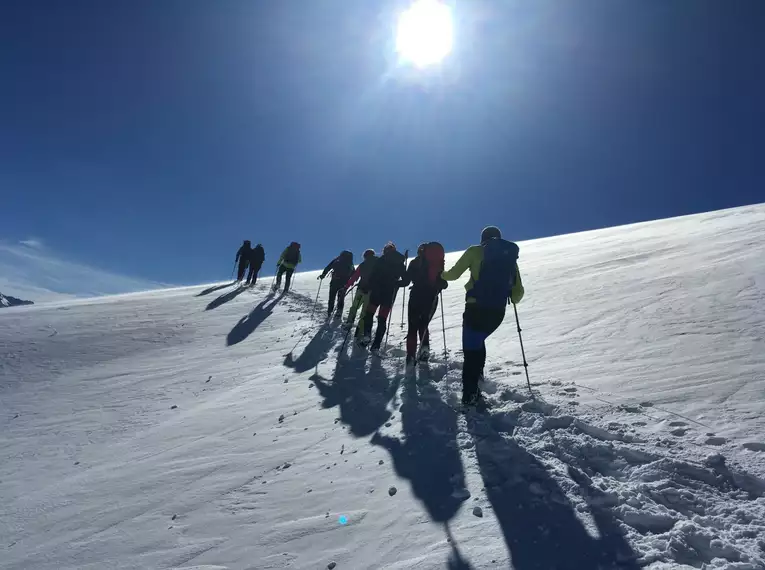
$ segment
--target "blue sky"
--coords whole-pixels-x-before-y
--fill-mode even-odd
[[[492,222],[519,240],[765,201],[765,33],[765,3],[761,0],[528,1],[474,0],[455,4],[455,50],[439,68],[418,71],[397,65],[393,49],[394,23],[405,2],[329,0],[88,0],[10,0],[0,6],[0,239],[7,245],[31,239],[47,256],[154,282],[189,284],[227,278],[236,248],[244,237],[265,244],[269,266],[291,239],[302,242],[305,268],[319,268],[344,247],[357,252],[393,240],[402,248],[437,239],[452,251],[475,242],[482,227]]]

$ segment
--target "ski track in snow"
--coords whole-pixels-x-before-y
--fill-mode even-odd
[[[245,569],[315,568],[456,569],[765,568],[765,267],[765,205],[521,243],[521,268],[528,295],[519,308],[533,391],[528,394],[512,311],[488,343],[486,412],[459,413],[463,288],[455,283],[444,294],[449,354],[444,358],[438,315],[431,326],[433,362],[405,371],[399,309],[394,311],[387,358],[374,358],[350,343],[340,352],[345,331],[318,306],[311,320],[317,272],[298,274],[288,295],[270,293],[268,276],[251,289],[234,289],[231,283],[4,309],[0,320],[0,569],[124,568]]]

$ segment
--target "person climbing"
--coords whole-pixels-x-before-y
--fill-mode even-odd
[[[369,300],[364,317],[364,323],[363,334],[358,344],[363,347],[369,346],[375,312],[379,309],[377,329],[371,347],[373,354],[378,352],[387,328],[386,322],[392,308],[396,293],[401,284],[406,271],[405,256],[397,251],[394,243],[390,242],[384,247],[382,256],[376,261],[370,277],[369,284],[370,289]]]
[[[518,304],[525,294],[517,262],[519,249],[515,243],[502,239],[500,228],[488,226],[481,232],[481,244],[469,247],[454,266],[440,275],[446,281],[453,281],[459,278],[466,270],[470,269],[470,278],[466,286],[466,302],[463,317],[462,340],[464,359],[462,404],[467,407],[477,404],[481,398],[478,384],[483,375],[486,358],[485,340],[499,327],[504,318],[507,304]]]
[[[447,283],[441,277],[444,267],[444,247],[438,242],[423,243],[418,248],[417,255],[408,268],[402,284],[404,286],[412,284],[408,306],[408,324],[406,365],[412,365],[418,361],[427,362],[430,355],[428,326],[438,306],[438,298],[440,291],[447,287]],[[418,352],[418,338],[420,342],[420,347]]]
[[[264,248],[261,244],[257,244],[250,252],[249,263],[249,270],[246,282],[246,285],[250,286],[254,286],[257,281],[258,274],[264,262],[265,258]]]
[[[352,252],[345,250],[328,264],[318,279],[323,280],[331,271],[332,275],[329,289],[328,312],[328,318],[332,315],[337,299],[337,317],[342,316],[344,305],[344,300],[346,291],[345,286],[350,276],[354,273],[355,269]]]
[[[363,254],[363,260],[350,277],[345,286],[345,291],[350,290],[353,285],[358,281],[358,286],[346,321],[343,326],[349,330],[353,325],[356,319],[357,312],[360,310],[361,317],[357,329],[356,336],[360,337],[364,329],[364,318],[369,300],[369,282],[375,263],[378,259],[377,255],[373,249],[367,249]]]
[[[244,240],[242,245],[236,253],[235,264],[238,263],[237,277],[236,281],[241,282],[243,279],[248,266],[252,250],[250,240]]]
[[[281,285],[282,276],[286,274],[284,290],[285,293],[289,291],[292,277],[296,267],[303,260],[300,251],[300,244],[296,242],[292,242],[282,253],[277,264],[277,271],[276,282],[273,287],[273,291],[277,291]]]

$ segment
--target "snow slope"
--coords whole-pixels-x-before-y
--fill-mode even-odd
[[[521,269],[528,294],[519,309],[535,397],[528,394],[512,313],[488,344],[486,392],[492,407],[485,415],[455,412],[460,386],[459,340],[463,290],[455,283],[445,293],[446,333],[450,354],[408,375],[403,369],[399,302],[390,336],[390,358],[379,360],[349,346],[339,355],[342,333],[318,311],[310,324],[317,273],[299,274],[294,291],[284,297],[267,295],[268,278],[246,292],[222,284],[6,309],[0,318],[0,569],[83,569],[152,568],[321,569],[335,562],[338,569],[536,568],[765,568],[765,268],[765,205],[521,243]],[[440,318],[431,327],[435,352],[441,347]]]

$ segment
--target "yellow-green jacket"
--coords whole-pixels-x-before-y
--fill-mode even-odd
[[[298,259],[297,263],[292,263],[285,261],[285,257],[286,257],[289,251],[290,247],[288,246],[282,253],[277,264],[277,266],[281,265],[288,269],[294,270],[298,264],[302,262],[302,254],[298,252]]]
[[[441,276],[445,281],[453,281],[459,279],[467,269],[470,269],[470,278],[468,282],[465,286],[466,291],[470,291],[479,277],[484,255],[483,247],[479,244],[468,248],[461,257],[451,269],[442,273]],[[520,272],[516,263],[516,279],[511,291],[510,300],[513,304],[519,303],[522,299],[524,295],[524,289],[521,278]],[[475,299],[468,297],[466,303],[475,303]]]

